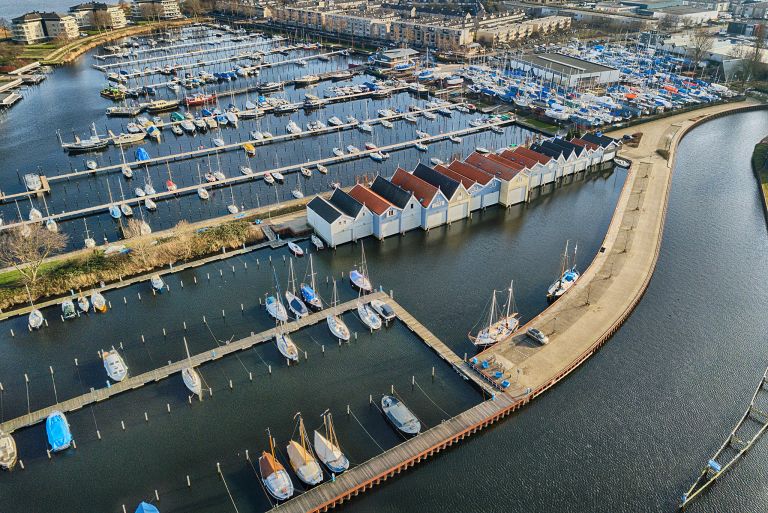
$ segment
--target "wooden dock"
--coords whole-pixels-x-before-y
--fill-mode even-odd
[[[43,422],[55,409],[66,413],[78,410],[86,406],[106,400],[121,393],[179,374],[183,368],[190,367],[190,360],[183,358],[178,361],[130,378],[102,389],[95,389],[87,393],[32,412],[0,424],[0,430],[8,433]],[[277,330],[271,329],[195,355],[191,357],[191,366],[198,367],[209,362],[215,361],[237,352],[249,349],[256,345],[272,342]],[[330,311],[341,313],[356,309],[359,299],[355,298],[332,309],[325,309],[296,321],[283,324],[282,331],[291,333],[325,320]],[[384,299],[388,296],[381,291],[367,296],[368,300],[377,299]],[[179,378],[179,387],[184,386]]]
[[[334,481],[327,481],[270,510],[281,513],[307,513],[324,512],[366,491],[437,453],[444,450],[505,417],[527,403],[527,398],[515,399],[504,393],[477,405],[376,456],[336,477]]]
[[[146,199],[161,200],[176,196],[195,193],[199,187],[212,188],[254,180],[261,179],[268,172],[272,173],[279,172],[285,175],[297,172],[303,167],[314,168],[319,164],[326,166],[341,162],[365,158],[375,151],[394,151],[410,147],[419,142],[425,144],[441,141],[455,135],[460,136],[490,129],[493,125],[502,126],[513,123],[513,119],[492,123],[477,127],[472,127],[419,139],[410,140],[380,147],[375,150],[362,150],[356,154],[348,154],[338,157],[331,157],[303,163],[296,164],[259,172],[255,172],[251,175],[242,175],[230,177],[210,184],[197,184],[179,188],[173,192],[168,191],[160,192],[140,198],[132,198],[116,201],[110,204],[95,205],[81,209],[44,216],[39,222],[44,222],[49,219],[60,220],[80,217],[100,212],[106,212],[110,205],[118,205],[126,204],[136,207],[140,207]],[[7,224],[2,229],[8,229],[32,223],[29,219]],[[75,174],[85,174],[85,172]]]
[[[703,492],[712,485],[735,464],[741,460],[768,428],[768,413],[764,409],[768,404],[768,369],[766,369],[750,401],[749,407],[715,454],[710,459],[698,478],[682,497],[679,509],[684,509]]]

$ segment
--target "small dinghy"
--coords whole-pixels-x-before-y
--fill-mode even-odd
[[[44,322],[44,318],[40,310],[34,309],[29,313],[28,320],[28,324],[31,329],[35,330],[40,328]]]
[[[109,351],[101,351],[104,367],[109,378],[116,382],[121,382],[126,378],[128,370],[122,357],[114,347]]]

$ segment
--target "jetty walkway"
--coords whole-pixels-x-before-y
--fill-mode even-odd
[[[183,359],[133,377],[129,377],[123,381],[101,389],[95,389],[87,393],[29,413],[0,424],[0,431],[8,433],[43,422],[55,409],[66,413],[78,410],[91,404],[101,402],[121,393],[179,374],[184,368],[195,367],[220,359],[237,352],[249,349],[253,346],[273,341],[277,330],[270,329],[192,356],[188,359]],[[325,320],[330,311],[339,315],[357,308],[358,299],[356,298],[333,308],[327,308],[298,320],[284,324],[281,331],[291,333]],[[366,296],[367,301],[389,297],[381,291]],[[179,386],[183,386],[180,381]]]
[[[553,386],[584,362],[616,332],[640,300],[653,274],[662,238],[676,145],[685,133],[697,124],[721,115],[756,107],[746,102],[714,106],[654,121],[610,134],[615,137],[642,130],[643,136],[638,148],[624,148],[620,155],[634,160],[621,193],[601,250],[575,286],[551,306],[520,329],[517,334],[480,354],[477,359],[493,359],[511,372],[520,369],[517,386],[526,390],[516,397],[512,392],[499,392],[488,400],[344,473],[333,481],[322,484],[275,508],[279,512],[324,512],[346,501],[517,410]],[[532,344],[524,335],[526,328],[537,326],[549,335],[550,343],[543,347]]]

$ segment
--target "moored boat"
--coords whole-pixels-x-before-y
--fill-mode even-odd
[[[16,463],[18,458],[17,447],[14,439],[11,434],[5,433],[0,429],[0,468],[7,470],[12,470]]]
[[[512,335],[519,324],[519,314],[513,310],[514,301],[513,290],[513,284],[510,282],[509,292],[505,308],[505,313],[501,316],[497,310],[496,290],[493,291],[489,309],[482,328],[474,335],[470,332],[468,335],[469,340],[477,347],[487,347],[505,339]]]
[[[44,317],[39,309],[33,309],[28,316],[28,325],[30,329],[39,329],[44,322]]]
[[[332,421],[331,413],[327,412],[323,414],[323,420],[325,432],[323,435],[317,430],[314,431],[314,450],[321,462],[334,474],[339,474],[345,471],[349,468],[349,460],[341,450]]]
[[[337,292],[336,283],[334,279],[333,284],[333,297],[332,306],[326,318],[327,325],[333,336],[339,340],[348,341],[350,337],[350,332],[348,328],[341,318],[336,314],[335,309],[337,302]]]
[[[291,361],[298,361],[299,357],[298,349],[288,334],[284,332],[276,332],[275,337],[275,342],[280,353],[286,358]]]
[[[389,395],[384,395],[381,400],[382,411],[390,423],[402,434],[408,436],[415,436],[421,431],[421,422],[400,400],[393,396]]]
[[[550,286],[547,291],[547,300],[553,301],[559,298],[573,286],[580,276],[580,274],[576,269],[577,244],[574,248],[573,256],[569,258],[568,251],[568,242],[566,242],[566,246],[563,254],[561,258],[561,270],[560,277],[554,282]]]
[[[77,316],[77,312],[74,303],[71,299],[67,299],[61,303],[62,317],[66,320],[74,318]]]
[[[371,307],[382,318],[387,321],[393,320],[396,316],[395,312],[390,305],[383,301],[378,299],[374,299],[369,303]]]
[[[357,312],[359,317],[364,324],[372,330],[376,330],[382,327],[382,322],[380,318],[373,310],[369,305],[359,300],[357,307]]]
[[[116,382],[120,382],[124,380],[127,375],[128,369],[122,357],[114,347],[108,351],[101,350],[101,354],[105,370],[109,378]]]
[[[289,475],[281,463],[276,458],[274,452],[274,443],[269,433],[270,452],[264,451],[259,459],[259,469],[261,478],[264,485],[271,496],[278,500],[287,500],[294,494],[294,487]]]
[[[159,275],[156,274],[151,277],[150,282],[152,288],[154,292],[162,293],[163,289],[165,288],[165,284],[163,280]]]
[[[93,307],[94,311],[101,313],[105,313],[108,308],[107,302],[102,294],[98,292],[94,292],[91,296],[91,304]]]
[[[298,421],[299,441],[290,440],[286,448],[290,463],[297,476],[304,483],[311,486],[318,484],[323,481],[323,473],[321,468],[311,451],[311,450],[301,414],[297,412]]]
[[[64,414],[60,411],[56,410],[49,415],[46,420],[46,431],[48,443],[52,452],[58,452],[69,448],[73,441],[69,424]]]

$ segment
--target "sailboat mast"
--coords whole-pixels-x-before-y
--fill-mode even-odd
[[[509,318],[512,299],[513,283],[513,281],[511,281],[509,289],[509,292],[507,301],[506,314],[506,318]]]
[[[311,253],[309,257],[310,265],[310,281],[311,287],[314,292],[315,289],[315,275],[313,267],[313,262],[312,255]]]
[[[493,325],[495,316],[496,302],[496,290],[494,290],[492,294],[492,300],[490,309],[489,313],[488,326],[489,328]]]

